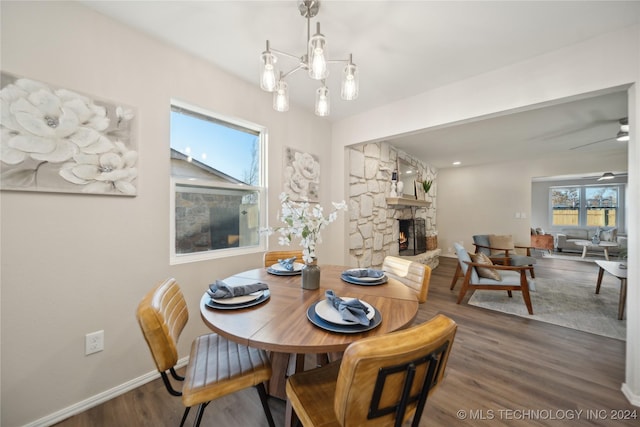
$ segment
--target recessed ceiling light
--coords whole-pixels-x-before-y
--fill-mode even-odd
[[[453,164],[455,166],[459,165],[462,163],[459,161],[454,161]]]

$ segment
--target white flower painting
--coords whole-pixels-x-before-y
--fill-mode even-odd
[[[284,175],[284,191],[288,194],[290,199],[296,201],[302,201],[317,202],[319,198],[320,166],[317,157],[310,154],[297,151],[291,148],[286,148]]]
[[[26,78],[21,78],[2,72],[0,76],[0,131],[0,190],[40,191],[136,196],[137,162],[138,156],[133,135],[135,113],[131,107],[95,100],[67,89],[53,88],[44,83]]]

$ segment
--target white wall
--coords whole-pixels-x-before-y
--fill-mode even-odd
[[[464,246],[470,251],[474,250],[471,236],[475,234],[512,234],[517,244],[530,245],[530,227],[540,226],[532,221],[532,190],[531,181],[533,177],[585,173],[597,170],[627,170],[627,156],[621,155],[604,158],[586,154],[573,154],[536,161],[526,160],[505,164],[492,164],[474,167],[448,168],[439,170],[438,220],[439,244],[445,254],[456,255],[448,250],[453,247],[454,242],[464,242]],[[525,213],[527,218],[515,218],[516,212]],[[549,196],[546,192],[545,206]]]
[[[234,116],[269,127],[270,219],[274,223],[282,181],[282,159],[286,145],[318,155],[321,163],[321,200],[326,206],[330,192],[330,127],[326,121],[294,109],[283,115],[272,110],[271,95],[260,91],[258,84],[243,82],[202,61],[131,30],[74,2],[2,2],[1,30],[2,70],[138,108],[139,194],[134,198],[1,191],[2,381],[2,427],[21,426],[62,410],[155,370],[135,318],[135,309],[143,294],[159,280],[172,275],[182,284],[192,316],[180,344],[181,356],[188,356],[188,345],[196,334],[206,332],[198,314],[198,302],[205,288],[211,281],[263,263],[260,254],[169,267],[169,99],[177,98],[227,116]],[[101,329],[105,330],[105,351],[84,357],[84,334]],[[332,243],[341,233],[327,233],[320,251],[323,262],[338,263],[342,260],[332,249]]]
[[[640,122],[635,84],[640,80],[640,27],[636,25],[462,81],[405,99],[335,123],[332,129],[332,141],[335,153],[350,145],[379,140],[432,127],[538,106],[613,88],[629,88],[629,115],[631,127],[628,164],[622,167],[625,161],[612,159],[611,169],[628,169],[630,196],[628,207],[629,218],[640,218],[640,194],[638,170],[640,163],[634,124]],[[451,218],[465,219],[482,217],[487,228],[504,229],[514,235],[518,241],[528,240],[529,226],[527,221],[515,222],[514,211],[530,212],[532,176],[543,176],[542,172],[527,173],[529,165],[524,159],[520,164],[506,165],[500,168],[501,174],[495,169],[465,168],[454,170],[439,169],[438,178],[438,220],[439,244],[445,251],[452,241],[463,240],[468,247],[472,233],[470,228],[463,233],[460,222],[454,222]],[[630,291],[627,300],[627,353],[625,382],[622,386],[625,394],[633,404],[640,406],[640,295],[638,284],[640,267],[632,262],[628,271]],[[629,259],[639,259],[638,242],[640,232],[637,221],[629,221]],[[493,208],[484,208],[479,205],[460,207],[468,199],[489,201]],[[512,182],[502,184],[502,190],[511,193],[512,197],[493,192],[492,186],[507,179]],[[334,192],[345,191],[343,183],[335,177],[333,183]],[[572,157],[557,160],[581,169]],[[544,166],[549,170],[558,170],[558,174],[575,173],[568,170]],[[598,171],[606,161],[598,158],[600,165]],[[480,194],[470,194],[475,187]],[[588,168],[577,173],[595,170]]]

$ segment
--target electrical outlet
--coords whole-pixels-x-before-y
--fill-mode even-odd
[[[104,330],[98,331],[86,334],[85,339],[85,355],[89,355],[94,353],[99,352],[104,350]]]

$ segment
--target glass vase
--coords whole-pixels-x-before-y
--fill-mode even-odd
[[[302,288],[308,290],[314,290],[319,289],[320,283],[320,268],[317,264],[317,260],[315,258],[311,263],[307,263],[302,267],[302,271],[301,280]]]

